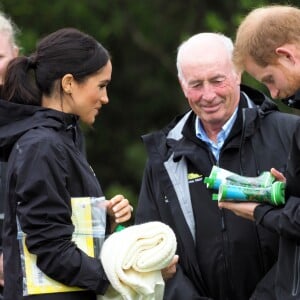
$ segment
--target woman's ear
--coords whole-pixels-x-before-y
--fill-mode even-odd
[[[74,82],[74,78],[72,74],[66,74],[66,76],[65,74],[61,80],[61,84],[63,91],[67,94],[72,94],[72,89]]]

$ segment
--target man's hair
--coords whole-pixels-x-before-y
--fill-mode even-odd
[[[13,21],[2,12],[0,10],[0,34],[5,33],[7,34],[12,44],[12,46],[17,47],[16,38],[16,36],[19,31],[17,27]]]
[[[249,57],[257,64],[262,67],[275,62],[276,58],[275,49],[286,43],[300,43],[300,9],[287,5],[271,5],[252,10],[241,23],[237,31],[233,56],[233,60],[237,68],[241,71],[245,69],[245,62]]]
[[[201,43],[203,38],[207,37],[208,38],[215,38],[219,40],[220,42],[224,44],[224,48],[228,51],[229,58],[231,59],[233,54],[233,44],[232,40],[228,37],[220,33],[208,32],[203,32],[194,35],[180,44],[178,48],[177,55],[177,60],[176,62],[178,74],[178,78],[183,79],[181,67],[181,62],[184,54],[183,54],[186,47],[190,46],[192,44],[199,43],[197,42]]]

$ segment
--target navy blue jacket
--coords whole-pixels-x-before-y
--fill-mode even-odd
[[[251,299],[259,300],[261,294],[267,300],[293,300],[300,299],[300,123],[298,123],[293,140],[291,151],[286,177],[287,181],[286,194],[286,205],[280,209],[267,205],[260,205],[255,210],[255,214],[256,222],[267,228],[276,232],[280,237],[278,261],[274,268],[268,274],[258,287],[256,292]]]
[[[177,118],[163,130],[143,136],[148,155],[148,159],[145,170],[135,218],[136,223],[155,220],[165,222],[175,231],[178,243],[179,265],[176,276],[166,283],[165,300],[180,300],[184,299],[195,300],[205,299],[226,300],[248,300],[257,284],[274,264],[278,253],[278,235],[261,226],[237,216],[227,210],[220,210],[216,202],[212,200],[212,191],[207,189],[203,181],[204,177],[209,176],[212,166],[218,162],[219,166],[245,176],[256,176],[273,167],[285,172],[292,137],[298,117],[278,112],[276,105],[262,94],[247,87],[243,87],[240,100],[237,119],[221,150],[219,161],[217,162],[205,143],[195,137],[195,115],[191,111]]]

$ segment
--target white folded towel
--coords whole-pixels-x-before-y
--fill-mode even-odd
[[[103,244],[100,257],[103,266],[111,285],[104,296],[98,295],[97,300],[162,300],[164,292],[164,281],[161,274],[161,270],[169,265],[175,254],[177,244],[175,234],[169,226],[161,222],[155,221],[142,224],[130,226],[121,231],[113,233]]]

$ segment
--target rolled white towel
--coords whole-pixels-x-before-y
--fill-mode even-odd
[[[107,276],[111,284],[110,287],[104,296],[98,296],[97,300],[162,300],[164,292],[164,281],[161,274],[161,270],[169,265],[175,254],[177,245],[175,234],[169,226],[161,222],[155,221],[142,224],[130,226],[121,231],[113,233],[103,244],[100,256],[101,261]]]

